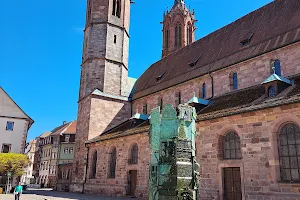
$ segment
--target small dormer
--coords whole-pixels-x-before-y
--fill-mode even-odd
[[[273,66],[273,69],[274,73],[268,77],[265,81],[262,82],[262,84],[265,88],[265,93],[266,97],[267,97],[271,98],[276,96],[292,84],[290,80],[277,74],[275,69]]]
[[[199,111],[208,105],[209,105],[210,101],[208,100],[196,97],[195,92],[194,95],[187,103],[189,105],[193,107],[195,107],[197,113]]]

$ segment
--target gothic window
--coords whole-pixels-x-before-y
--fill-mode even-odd
[[[92,158],[91,171],[90,178],[95,178],[96,177],[97,163],[97,152],[96,150],[93,154]]]
[[[203,83],[202,88],[202,98],[205,99],[206,97],[206,85],[207,84]]]
[[[238,134],[232,131],[230,132],[228,132],[223,138],[223,159],[241,159],[242,155],[241,156],[240,139],[238,135]]]
[[[268,89],[268,96],[271,97],[275,97],[276,95],[276,91],[274,86],[270,86]]]
[[[180,103],[181,105],[181,92],[179,91],[180,92],[176,92],[175,97],[175,102],[176,108]]]
[[[138,162],[138,145],[136,144],[134,144],[131,149],[130,153],[130,157],[128,161],[130,161],[127,163],[132,164],[137,164]]]
[[[191,44],[192,42],[192,27],[190,23],[188,23],[187,28],[187,45]]]
[[[175,47],[180,47],[183,45],[181,44],[182,38],[182,32],[181,25],[182,24],[178,23],[175,28]]]
[[[279,75],[280,77],[281,75],[281,66],[280,59],[279,61],[278,59],[274,61],[275,74]]]
[[[115,178],[116,166],[116,164],[117,154],[115,146],[111,151],[109,157],[109,169],[108,178]]]
[[[169,28],[168,25],[165,31],[165,49],[168,49],[169,45]]]
[[[300,131],[299,127],[295,124],[293,123],[289,123],[282,127],[280,131],[279,138],[279,155],[280,159],[281,177],[282,181],[287,182],[299,182],[300,180]]]
[[[147,109],[147,104],[144,104],[143,107],[143,114],[149,114],[147,113],[148,107]]]

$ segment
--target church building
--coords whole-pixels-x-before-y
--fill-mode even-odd
[[[170,104],[175,108],[182,104],[188,104],[196,108],[197,114],[196,156],[200,166],[198,198],[202,200],[246,200],[250,199],[273,200],[293,200],[300,199],[300,0],[276,0],[254,11],[226,26],[200,39],[195,42],[195,13],[187,7],[183,0],[175,0],[172,8],[163,14],[163,40],[162,59],[151,65],[137,80],[128,76],[128,68],[130,9],[131,0],[88,0],[87,5],[78,107],[77,129],[70,191],[111,196],[133,196],[146,199],[148,195],[148,184],[150,155],[149,132],[151,128],[149,118],[152,109]]]

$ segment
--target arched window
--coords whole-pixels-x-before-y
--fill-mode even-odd
[[[165,49],[168,49],[169,47],[169,28],[167,25],[167,28],[165,30]]]
[[[275,70],[275,74],[279,75],[280,77],[281,75],[281,67],[280,60],[276,59],[278,60],[275,60],[274,65]]]
[[[138,145],[136,144],[134,144],[131,149],[130,153],[129,164],[137,164],[138,162]]]
[[[299,182],[300,180],[300,173],[299,175],[300,167],[300,131],[299,127],[295,124],[293,123],[289,123],[282,127],[280,131],[279,138],[279,155],[280,159],[281,177],[282,181],[289,182]]]
[[[232,131],[229,131],[223,138],[223,159],[241,159],[242,155],[241,156],[240,139],[237,133]]]
[[[206,97],[206,85],[207,84],[203,83],[202,88],[202,98],[205,99]]]
[[[238,76],[236,72],[233,74],[232,80],[233,78],[233,90],[237,90],[238,88]]]
[[[178,23],[175,28],[175,47],[181,47],[182,33],[181,25],[182,24]]]
[[[97,163],[97,152],[96,150],[93,154],[92,158],[91,171],[90,178],[95,178],[96,177]]]
[[[270,86],[268,89],[268,96],[271,97],[275,97],[276,95],[276,91],[274,86]]]
[[[109,169],[108,178],[115,178],[116,166],[116,164],[117,154],[115,146],[111,151],[109,157]]]
[[[190,23],[188,23],[187,28],[187,45],[191,44],[192,42],[192,27]]]

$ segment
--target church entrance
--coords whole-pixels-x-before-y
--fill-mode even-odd
[[[224,196],[224,200],[242,200],[241,181],[240,168],[224,168],[223,172]]]
[[[129,188],[130,186],[129,190],[129,194],[132,196],[135,196],[135,192],[137,183],[137,170],[132,170],[130,171],[129,172]]]

